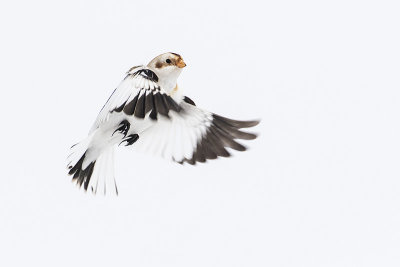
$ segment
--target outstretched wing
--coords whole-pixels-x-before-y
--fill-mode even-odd
[[[153,71],[143,66],[138,66],[130,69],[125,78],[113,92],[101,110],[95,122],[90,131],[91,133],[103,123],[108,120],[110,115],[114,112],[123,112],[128,115],[134,116],[138,118],[144,118],[147,113],[150,113],[149,116],[152,120],[157,120],[159,114],[168,117],[169,111],[172,110],[176,112],[180,112],[181,108],[170,96],[165,93],[158,83],[158,77]]]
[[[239,121],[226,118],[198,108],[191,99],[185,97],[183,102],[180,104],[181,112],[170,111],[170,119],[161,118],[151,127],[139,134],[140,138],[131,149],[160,156],[180,163],[186,162],[193,165],[197,162],[204,162],[208,159],[215,159],[218,157],[229,157],[230,155],[226,148],[243,151],[247,148],[235,140],[239,139],[248,140],[254,139],[258,136],[252,133],[247,133],[240,130],[242,128],[252,127],[258,124],[260,121]]]

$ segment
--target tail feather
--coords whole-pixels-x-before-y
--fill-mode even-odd
[[[114,147],[110,147],[103,152],[96,160],[96,166],[92,175],[91,181],[89,185],[91,191],[95,194],[98,192],[103,192],[103,194],[107,194],[111,192],[118,195],[118,191],[114,176]]]
[[[80,159],[74,166],[70,165],[68,166],[69,170],[68,174],[73,176],[73,181],[75,181],[77,185],[82,186],[83,183],[85,191],[87,190],[95,165],[96,161],[92,162],[85,168],[83,168],[83,162],[85,158],[86,153],[84,153]]]
[[[68,158],[69,164],[68,162],[67,168],[69,169],[68,174],[72,176],[72,181],[77,184],[78,187],[83,188],[86,192],[89,188],[95,195],[99,188],[105,195],[107,187],[107,193],[114,192],[118,195],[118,192],[114,177],[114,147],[107,148],[97,154],[93,155],[93,151],[97,151],[90,147],[93,135],[89,135],[88,137],[79,143],[71,147],[71,153]]]

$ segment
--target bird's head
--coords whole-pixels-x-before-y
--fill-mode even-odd
[[[151,60],[147,66],[153,70],[159,78],[159,82],[164,86],[166,90],[172,89],[171,86],[176,87],[176,81],[183,69],[186,65],[182,58],[179,54],[169,52],[160,55]]]
[[[161,71],[169,71],[171,72],[175,70],[180,70],[186,66],[186,65],[182,58],[179,54],[169,52],[160,55],[151,60],[148,66],[156,70]]]

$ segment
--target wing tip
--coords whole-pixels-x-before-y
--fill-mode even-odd
[[[213,114],[213,118],[218,121],[218,120],[223,122],[234,127],[239,129],[242,128],[248,128],[253,127],[259,124],[261,120],[261,119],[250,120],[246,121],[242,120],[235,120],[231,119],[215,114]]]

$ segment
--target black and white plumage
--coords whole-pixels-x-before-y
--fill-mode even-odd
[[[117,192],[113,171],[114,149],[115,145],[123,145],[131,147],[135,150],[159,156],[180,163],[194,164],[219,157],[229,157],[230,153],[226,148],[242,151],[247,149],[235,140],[238,139],[250,140],[256,138],[255,134],[242,131],[239,129],[256,126],[260,121],[241,121],[229,119],[212,113],[197,107],[191,99],[183,95],[177,84],[177,80],[182,70],[186,65],[180,55],[173,53],[165,53],[155,58],[146,66],[138,66],[130,69],[125,78],[115,90],[101,110],[89,133],[88,137],[72,147],[68,165],[69,173],[78,186],[95,193],[99,190]]]

